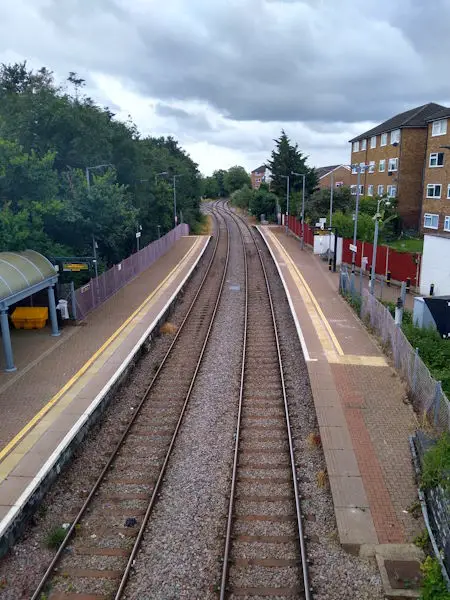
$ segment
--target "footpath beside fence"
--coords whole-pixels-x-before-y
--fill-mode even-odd
[[[149,244],[103,273],[98,278],[93,278],[85,285],[75,290],[74,299],[73,317],[77,320],[83,319],[93,310],[99,306],[124,286],[148,268],[171,248],[178,239],[189,234],[189,225],[182,223],[159,239]]]
[[[344,295],[349,295],[353,300],[354,305],[360,301],[360,317],[381,340],[385,349],[391,356],[396,369],[407,385],[410,399],[423,429],[417,431],[410,441],[416,468],[420,470],[425,453],[433,444],[437,436],[450,433],[450,403],[442,390],[441,383],[433,378],[429,370],[420,357],[417,349],[413,348],[400,327],[396,323],[389,310],[365,289],[360,295],[355,289],[351,290],[348,273],[344,270],[341,274],[340,289]],[[439,486],[423,491],[419,489],[419,497],[435,555],[439,560],[446,583],[450,586],[450,499],[448,491]]]

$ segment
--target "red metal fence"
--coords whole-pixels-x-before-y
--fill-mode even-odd
[[[387,246],[382,245],[377,247],[376,269],[376,274],[385,277],[389,270],[392,280],[402,282],[409,278],[412,286],[419,286],[420,277],[421,255],[418,253],[398,252]],[[361,268],[361,262],[363,257],[367,258],[366,270],[371,271],[373,249],[373,245],[368,242],[357,241],[356,266]],[[349,246],[354,242],[350,239],[344,237],[343,242],[342,262],[350,265],[352,261],[352,253]],[[296,235],[301,237],[302,233],[302,224],[294,217],[289,215],[288,220],[289,229]],[[314,229],[305,223],[305,243],[314,246]]]
[[[159,258],[168,251],[179,238],[189,234],[189,225],[181,224],[159,239],[149,244],[141,250],[133,254],[96,278],[92,278],[90,282],[75,291],[76,320],[84,319],[88,313],[99,306],[125,285],[153,264]]]

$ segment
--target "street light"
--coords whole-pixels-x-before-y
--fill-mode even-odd
[[[137,227],[136,236],[137,248],[137,252],[141,251],[140,250],[140,239],[142,232],[142,225],[138,225]]]
[[[373,251],[371,271],[371,275],[369,287],[370,294],[374,295],[374,291],[376,272],[376,262],[377,248],[378,236],[380,213],[380,207],[381,203],[385,203],[386,208],[390,206],[390,201],[385,198],[379,198],[377,204],[377,211],[374,217],[375,223],[374,237],[373,246]]]
[[[89,174],[90,170],[100,169],[106,167],[113,167],[115,166],[109,163],[103,164],[85,168],[86,177],[88,193],[90,197],[90,176]],[[97,251],[98,245],[95,239],[94,233],[92,234],[92,239],[94,259],[93,259],[95,270],[96,279],[98,276],[98,272]]]
[[[181,177],[185,174],[180,174],[172,176],[173,194],[174,216],[174,220],[175,228],[177,225],[177,221],[176,198],[176,182],[177,178]],[[168,171],[163,171],[165,172],[158,173],[155,177],[155,184],[158,176],[163,176],[168,175]]]
[[[290,176],[288,175],[281,175],[282,178],[286,178],[287,185],[286,192],[287,203],[286,206],[286,221],[285,225],[286,235],[288,232],[288,224],[289,208],[289,204],[290,184]]]
[[[305,196],[305,174],[303,174],[297,173],[292,171],[292,175],[301,177],[303,178],[302,189],[302,208],[301,212],[302,226],[301,249],[304,249],[304,218]]]

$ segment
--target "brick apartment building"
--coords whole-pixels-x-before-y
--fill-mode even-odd
[[[316,171],[318,178],[319,189],[330,188],[333,182],[333,187],[350,186],[351,180],[350,168],[346,165],[331,165],[333,166],[320,167],[316,168]]]
[[[435,234],[450,238],[450,109],[446,108],[436,113],[429,119],[424,174],[423,197],[421,225],[421,231],[425,234]],[[441,147],[448,146],[448,148]]]
[[[366,167],[361,174],[361,194],[367,196],[386,196],[398,199],[398,210],[404,229],[420,230],[422,211],[424,167],[427,151],[428,130],[434,126],[428,121],[447,108],[435,103],[429,103],[394,116],[376,127],[350,140],[351,146],[351,165],[359,164]],[[356,194],[357,176],[356,169],[352,168],[351,177],[352,193]],[[444,134],[440,139],[444,139]]]
[[[253,189],[258,189],[263,182],[269,184],[271,179],[271,175],[270,170],[264,165],[259,167],[251,172],[251,184]]]

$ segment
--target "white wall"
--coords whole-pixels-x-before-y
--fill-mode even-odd
[[[434,295],[450,295],[450,238],[446,238],[432,235],[425,235],[420,278],[420,293],[423,295],[428,295],[430,290],[431,283],[434,283]]]
[[[332,252],[334,251],[334,234],[328,234],[324,235],[314,235],[314,254],[324,254],[330,247]],[[338,237],[337,244],[337,251],[336,264],[339,265],[342,263],[342,255],[343,239],[340,237]],[[330,236],[331,238],[331,247],[330,244]]]

